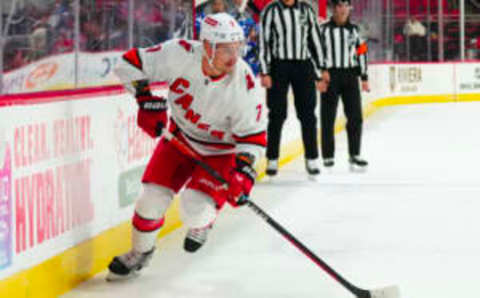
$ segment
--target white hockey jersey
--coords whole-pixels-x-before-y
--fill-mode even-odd
[[[153,47],[142,49],[133,49],[126,53],[116,67],[115,72],[122,82],[130,92],[136,93],[131,82],[146,79],[150,82],[167,82],[169,86],[168,103],[170,116],[193,148],[202,155],[213,155],[240,152],[249,152],[259,159],[266,144],[266,116],[267,112],[264,99],[249,67],[243,60],[239,59],[233,72],[220,78],[212,79],[204,74],[202,68],[203,45],[197,41],[174,39]]]

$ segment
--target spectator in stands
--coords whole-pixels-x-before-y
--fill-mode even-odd
[[[70,5],[69,0],[57,0],[55,4],[52,12],[49,17],[48,21],[54,30],[59,30],[69,28],[73,29],[74,16],[73,15],[73,9]]]
[[[246,1],[242,0],[233,0],[233,6],[229,13],[234,16],[237,14],[243,14],[245,10],[246,6]],[[245,5],[244,3],[245,1]]]
[[[55,54],[63,53],[72,52],[74,48],[74,41],[72,37],[72,32],[67,29],[60,29],[58,32],[57,37],[53,46],[52,53]]]
[[[24,50],[20,49],[18,49],[22,47],[18,47],[19,43],[15,42],[14,43],[10,43],[5,46],[4,51],[4,67],[3,71],[6,72],[12,70],[17,69],[28,63],[28,58]]]
[[[168,38],[168,24],[164,17],[164,3],[159,2],[157,3],[152,3],[148,1],[137,1],[135,12],[135,24],[136,34],[141,38],[136,44],[140,46],[150,46],[162,42]]]
[[[12,60],[11,64],[11,68],[14,69],[19,68],[28,63],[24,53],[22,50],[16,49],[15,54]]]
[[[177,0],[179,4],[175,4],[175,31],[172,36],[175,38],[194,39],[194,33],[193,26],[196,26],[195,30],[198,34],[199,27],[199,23],[194,22],[192,19],[192,15],[190,11],[191,9],[191,4],[186,0],[182,2],[182,1]],[[199,20],[198,16],[196,21],[200,22],[200,18]],[[202,14],[201,12],[197,11],[197,14]]]
[[[47,55],[48,51],[48,45],[49,37],[48,39],[49,30],[49,26],[46,21],[46,17],[42,17],[41,19],[36,22],[33,26],[33,30],[29,37],[30,49],[31,49],[30,58],[31,61],[37,60]]]
[[[410,49],[410,59],[413,61],[417,61],[422,60],[425,51],[424,47],[424,43],[426,34],[426,29],[424,25],[415,17],[417,16],[412,16],[405,24],[403,32],[405,36],[409,39]]]
[[[252,70],[255,75],[258,75],[260,71],[259,56],[258,34],[259,30],[257,25],[251,27],[248,33],[247,38],[246,49],[244,57],[243,57],[245,61],[249,64]]]
[[[82,29],[81,30],[83,37],[81,48],[82,50],[91,51],[102,51],[104,44],[104,37],[102,33],[101,28],[97,21],[93,20],[88,20],[90,21],[81,22]]]
[[[198,8],[196,13],[195,28],[195,30],[198,37],[199,35],[201,30],[200,25],[205,16],[209,14],[221,13],[222,12],[227,12],[227,8],[226,3],[222,0],[213,0],[207,5],[203,5]]]
[[[228,12],[238,20],[242,18],[251,18],[253,22],[254,21],[253,19],[254,11],[252,11],[251,7],[247,6],[247,0],[233,0],[233,8]]]
[[[403,61],[405,58],[405,40],[404,36],[400,33],[398,33],[394,35],[394,61]]]
[[[253,18],[249,8],[246,5],[246,0],[233,0],[234,7],[230,10],[230,14],[236,19],[242,28],[244,32],[246,39],[246,46],[245,53],[243,56],[244,60],[249,64],[253,71],[256,76],[259,72],[259,65],[258,54],[259,50],[257,40],[257,25]]]
[[[469,43],[469,45],[467,49],[467,59],[471,60],[474,59],[479,59],[480,57],[480,37],[475,37],[477,38],[472,38]]]
[[[212,13],[217,13],[226,12],[226,5],[224,1],[225,0],[213,0],[211,10],[212,8]]]
[[[480,59],[480,37],[477,37],[476,40],[476,58],[473,59]]]

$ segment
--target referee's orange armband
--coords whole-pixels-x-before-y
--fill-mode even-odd
[[[368,47],[366,42],[363,42],[357,49],[357,54],[358,56],[366,54],[368,51]]]

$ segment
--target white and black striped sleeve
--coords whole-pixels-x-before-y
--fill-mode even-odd
[[[367,74],[368,68],[368,47],[366,41],[362,40],[362,39],[359,34],[358,28],[357,26],[356,35],[356,56],[357,62],[360,68],[360,74],[361,80],[366,81],[368,80],[368,72]]]
[[[263,74],[269,74],[271,69],[270,68],[272,60],[273,34],[273,19],[274,5],[269,5],[262,11],[261,15],[260,24],[261,22],[260,30],[260,34],[259,38],[260,42],[259,48],[260,48],[259,56],[261,72]]]
[[[320,46],[322,53],[323,58],[321,61],[321,69],[323,70],[327,70],[327,61],[328,57],[326,44],[325,39],[325,28],[327,28],[323,25],[319,25],[319,30]]]
[[[331,22],[321,24],[320,29],[320,37],[322,50],[324,57],[322,61],[322,69],[339,68],[340,66],[335,64],[336,59],[336,55],[338,55],[336,46],[335,45],[335,41],[334,36],[332,32],[334,28],[331,26]]]
[[[322,45],[321,41],[320,26],[317,20],[316,15],[313,9],[310,5],[307,5],[308,9],[309,30],[307,39],[308,47],[314,67],[317,80],[322,78],[322,71],[324,62],[324,58]]]

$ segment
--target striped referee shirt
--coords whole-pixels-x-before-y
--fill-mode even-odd
[[[362,80],[368,80],[367,69],[367,44],[360,38],[358,26],[348,21],[345,25],[339,26],[331,18],[331,20],[320,25],[320,29],[322,49],[324,56],[322,63],[322,69],[350,69],[357,72],[361,76]]]
[[[294,6],[287,6],[281,0],[277,0],[272,2],[264,8],[261,15],[260,38],[260,52],[259,56],[261,71],[264,74],[269,74],[271,69],[271,64],[273,60],[306,60],[311,59],[314,66],[317,79],[321,79],[321,70],[322,56],[320,38],[320,27],[317,21],[315,12],[310,4],[299,0],[296,0]]]

